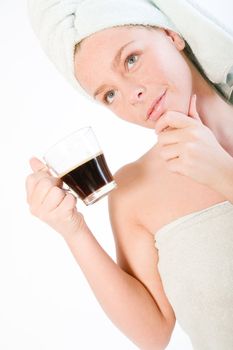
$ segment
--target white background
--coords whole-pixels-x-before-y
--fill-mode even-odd
[[[6,350],[55,350],[94,349],[129,350],[138,349],[111,322],[103,312],[67,246],[59,234],[30,214],[25,196],[25,179],[31,171],[27,160],[34,155],[40,158],[49,146],[62,137],[83,126],[92,125],[102,146],[110,168],[113,173],[121,166],[136,159],[150,148],[156,140],[153,130],[144,129],[119,120],[107,110],[84,99],[58,74],[41,49],[28,21],[25,1],[21,0],[10,1],[0,0],[0,41],[1,45],[0,72],[1,91],[0,98],[1,123],[0,128],[1,172],[1,193],[0,197],[1,215],[0,244],[0,348]],[[108,217],[107,199],[105,198],[89,208],[79,202],[79,208],[83,213],[89,226],[99,242],[111,257],[115,260],[115,248]],[[166,350],[190,350],[191,346],[188,337],[177,324],[170,343]],[[221,13],[223,3],[208,1],[216,13]]]

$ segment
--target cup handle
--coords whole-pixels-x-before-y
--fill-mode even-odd
[[[67,185],[63,182],[62,189],[64,191],[67,193],[71,193],[72,194],[76,197],[78,197],[77,193],[76,193]]]

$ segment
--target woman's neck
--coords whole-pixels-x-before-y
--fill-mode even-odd
[[[208,83],[201,75],[194,66],[191,68],[194,76],[193,82],[193,91],[197,96],[197,110],[202,121],[204,125],[211,129],[215,136],[218,141],[221,145],[227,152],[233,156],[233,136],[232,132],[233,128],[233,106],[224,101],[219,95]]]

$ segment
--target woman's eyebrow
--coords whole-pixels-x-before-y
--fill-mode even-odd
[[[121,58],[121,56],[125,48],[129,45],[135,41],[134,39],[133,41],[131,41],[122,46],[118,51],[113,60],[111,66],[112,68],[116,67],[119,63]],[[96,89],[96,90],[93,95],[94,99],[99,94],[106,88],[106,84],[104,84],[102,85]]]

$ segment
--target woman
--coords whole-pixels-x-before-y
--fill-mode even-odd
[[[45,165],[36,158],[30,160],[33,173],[28,176],[26,184],[28,201],[32,214],[44,221],[62,235],[87,279],[100,304],[108,316],[121,331],[141,349],[165,349],[169,341],[177,319],[190,337],[195,349],[220,349],[229,350],[233,348],[233,295],[232,291],[233,261],[232,249],[233,211],[233,108],[221,91],[211,83],[190,55],[188,44],[177,31],[155,22],[160,28],[147,27],[140,25],[129,26],[130,21],[123,26],[109,25],[77,42],[74,58],[74,73],[77,81],[85,93],[111,109],[116,115],[125,120],[156,131],[158,139],[155,145],[136,161],[123,167],[114,176],[119,187],[109,195],[109,212],[116,244],[117,264],[103,250],[88,227],[73,195],[63,192],[61,181],[53,177]],[[110,10],[114,2],[103,3]]]

